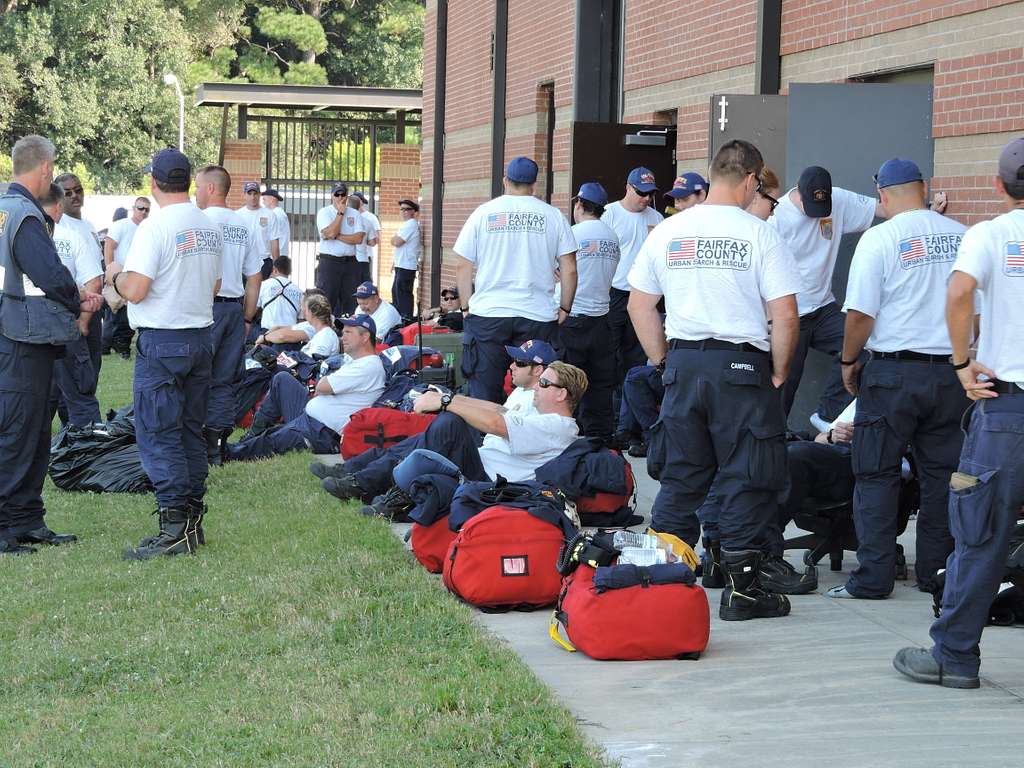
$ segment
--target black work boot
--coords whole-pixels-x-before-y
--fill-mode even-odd
[[[721,546],[719,540],[710,540],[705,538],[703,542],[704,546],[704,552],[702,558],[702,586],[706,588],[724,588],[726,584],[725,575],[721,563]]]
[[[372,504],[363,506],[359,512],[367,516],[379,516],[394,522],[409,522],[408,513],[416,506],[412,498],[396,485],[391,487],[386,493],[374,498]]]
[[[343,461],[332,464],[327,464],[319,462],[313,462],[309,464],[309,472],[319,479],[324,479],[329,477],[340,478],[344,477],[350,473],[345,470],[345,464]]]
[[[366,491],[359,483],[355,475],[348,474],[341,476],[329,476],[322,479],[321,484],[322,488],[330,494],[343,501],[347,501],[353,499],[360,499],[368,495]]]
[[[243,441],[257,436],[269,430],[274,425],[271,421],[263,419],[258,415],[254,415],[249,429],[242,438]]]
[[[780,594],[795,595],[807,594],[817,589],[818,583],[817,568],[809,565],[803,573],[798,572],[789,562],[779,555],[767,553],[762,555],[759,566],[758,575],[760,582],[766,590]]]
[[[156,542],[164,528],[166,522],[165,515],[165,508],[159,507],[150,514],[158,515],[158,534],[147,536],[142,539],[139,544],[139,548],[144,548],[152,546]]]
[[[160,511],[161,527],[159,534],[150,544],[125,551],[124,560],[145,560],[164,555],[195,554],[198,544],[195,528],[199,518],[188,508],[167,508]]]
[[[221,431],[208,428],[205,428],[205,434],[208,465],[213,466],[221,466],[223,462]]]
[[[728,583],[722,593],[719,615],[721,620],[736,621],[758,618],[782,617],[790,613],[790,604],[787,597],[766,590],[760,582],[758,577],[761,555],[759,550],[722,551],[722,561],[728,577]]]
[[[203,526],[203,520],[205,515],[208,511],[208,507],[202,498],[189,498],[187,503],[191,514],[196,520],[194,528],[198,545],[202,546],[206,544],[205,536]]]

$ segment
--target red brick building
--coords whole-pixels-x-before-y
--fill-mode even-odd
[[[786,93],[790,83],[931,82],[933,86],[934,187],[948,191],[950,214],[968,224],[998,213],[991,185],[998,148],[1024,132],[1024,2],[1008,0],[715,0],[689,4],[652,0],[428,0],[424,52],[422,185],[424,241],[429,253],[441,246],[443,283],[453,281],[452,245],[470,210],[493,195],[503,162],[518,154],[532,155],[542,167],[537,193],[545,197],[549,178],[551,202],[567,212],[571,174],[570,136],[573,121],[582,118],[575,94],[584,77],[608,77],[614,89],[611,122],[676,125],[676,170],[707,170],[711,94]],[[599,8],[609,15],[603,31],[585,30],[580,15],[593,15]],[[438,134],[437,88],[444,88],[443,135]],[[588,53],[597,39],[612,42],[596,57]],[[435,179],[437,149],[443,151],[441,180]],[[501,105],[497,83],[504,82],[504,109]],[[439,191],[440,211],[432,203]],[[440,240],[433,234],[440,220]]]

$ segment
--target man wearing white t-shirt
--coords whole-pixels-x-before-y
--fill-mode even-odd
[[[382,362],[375,352],[375,331],[373,320],[366,316],[341,319],[344,325],[342,337],[346,352],[353,359],[318,381],[311,400],[306,386],[294,378],[290,372],[279,372],[273,378],[270,390],[254,417],[254,423],[269,425],[285,422],[279,429],[249,435],[237,444],[229,446],[227,458],[233,460],[251,460],[308,448],[315,453],[338,453],[340,434],[354,413],[373,404],[384,391],[385,373]]]
[[[231,177],[223,167],[210,164],[195,174],[196,204],[207,216],[221,227],[223,240],[222,279],[220,289],[214,300],[213,313],[214,323],[211,330],[213,353],[208,405],[205,429],[208,458],[211,465],[220,466],[227,440],[234,428],[235,412],[234,384],[241,370],[244,343],[254,317],[261,284],[263,259],[254,233],[242,216],[227,207],[226,198],[230,191]]]
[[[724,621],[788,615],[789,599],[773,590],[797,588],[802,579],[786,561],[771,552],[773,525],[785,475],[785,424],[780,394],[797,339],[798,324],[795,295],[799,289],[793,258],[784,242],[764,222],[745,211],[759,189],[763,160],[758,148],[747,142],[735,140],[723,145],[712,162],[710,191],[706,202],[667,219],[648,237],[628,275],[633,289],[628,308],[647,357],[663,369],[665,394],[655,435],[663,441],[661,487],[652,508],[651,529],[676,535],[694,545],[700,533],[696,515],[713,482],[720,507],[721,556],[729,579],[721,599],[720,616]],[[666,316],[664,327],[657,306],[664,296]]]
[[[360,268],[361,282],[372,281],[372,261],[377,256],[381,224],[379,218],[369,210],[366,196],[361,192],[355,192],[352,196],[358,199],[360,203],[359,211],[362,217],[366,232],[365,240],[356,246],[356,258]]]
[[[402,223],[391,241],[394,251],[394,277],[392,291],[392,301],[403,318],[412,318],[414,312],[413,289],[421,253],[421,244],[420,227],[418,219],[419,211],[418,203],[410,199],[401,199],[399,204]]]
[[[55,360],[51,398],[59,398],[58,411],[62,422],[80,429],[101,420],[96,393],[98,374],[94,367],[87,341],[89,331],[95,327],[91,320],[91,313],[81,312],[78,322],[82,337],[64,346],[64,356]],[[39,197],[38,201],[44,212],[54,220],[53,242],[61,262],[71,274],[79,288],[92,293],[100,293],[103,273],[95,258],[96,252],[94,244],[80,228],[67,223],[62,206],[65,195],[63,188],[51,183],[49,192]]]
[[[894,588],[898,507],[903,456],[909,444],[922,491],[917,521],[915,570],[919,589],[931,593],[952,546],[948,522],[948,481],[956,466],[962,442],[960,420],[969,403],[948,360],[952,351],[945,323],[945,290],[966,227],[926,208],[926,189],[920,169],[913,161],[896,158],[884,162],[875,177],[881,201],[890,219],[868,230],[860,239],[850,268],[845,307],[846,316],[842,358],[844,384],[852,397],[859,394],[851,459],[856,480],[853,508],[858,540],[857,565],[846,585],[829,590],[830,597],[883,598]],[[865,348],[872,354],[862,369],[859,359]]]
[[[608,319],[610,328],[609,347],[616,356],[616,387],[621,386],[627,372],[633,367],[644,364],[645,357],[627,311],[630,289],[628,274],[641,247],[649,234],[664,218],[653,205],[657,187],[654,173],[645,167],[636,167],[628,174],[623,199],[606,206],[601,220],[615,232],[620,244],[620,258],[612,281]]]
[[[320,235],[315,280],[316,287],[323,291],[331,303],[334,314],[338,316],[351,314],[356,305],[352,294],[361,280],[362,270],[356,258],[356,247],[367,239],[365,226],[357,208],[349,208],[349,191],[346,184],[340,183],[333,186],[331,203],[317,211],[316,226]]]
[[[584,436],[610,439],[614,430],[613,390],[615,385],[616,356],[610,345],[609,306],[612,281],[620,260],[619,240],[615,233],[601,218],[607,201],[607,194],[602,185],[592,182],[581,186],[574,200],[574,218],[577,223],[571,228],[577,243],[577,264],[578,282],[569,317],[559,327],[559,343],[564,361],[580,368],[588,375],[588,389],[580,404],[578,417]]]
[[[295,323],[300,314],[300,306],[302,299],[302,290],[290,281],[292,265],[289,256],[280,256],[275,260],[271,277],[261,283],[258,304],[262,311],[260,325],[264,330],[284,326],[289,327]]]
[[[930,633],[934,646],[929,650],[911,647],[900,650],[892,663],[899,672],[918,682],[965,689],[979,689],[980,640],[1005,571],[1010,539],[1024,501],[1024,473],[1020,472],[1024,433],[1024,353],[1019,340],[1024,336],[1024,139],[1018,138],[1002,149],[994,186],[1008,213],[975,225],[963,237],[949,281],[946,318],[952,347],[952,365],[968,398],[974,402],[958,470],[950,479],[949,521],[956,547],[947,562],[940,617],[933,623]],[[970,349],[974,323],[974,293],[981,293],[981,326],[976,360],[971,358]]]
[[[393,330],[401,326],[402,319],[394,305],[380,298],[378,289],[371,282],[364,282],[357,289],[354,295],[357,302],[355,316],[368,315],[374,319],[378,341],[384,341]]]
[[[537,468],[560,455],[578,436],[578,426],[572,416],[587,387],[586,375],[578,368],[556,360],[549,365],[539,379],[534,395],[535,413],[516,413],[489,401],[429,391],[416,398],[414,409],[415,413],[441,413],[425,431],[412,440],[401,443],[404,449],[372,453],[369,462],[346,462],[346,468],[362,467],[358,471],[340,478],[329,478],[332,494],[341,498],[374,497],[385,494],[362,512],[392,518],[411,508],[410,500],[393,482],[393,469],[416,449],[435,451],[453,462],[468,480],[495,480],[499,475],[512,482],[533,481]],[[479,432],[485,435],[478,447]]]
[[[290,240],[290,226],[288,215],[280,205],[284,198],[277,189],[269,188],[263,192],[261,197],[264,208],[270,212],[272,216],[269,241],[268,241],[271,263],[281,256],[288,256]],[[266,281],[272,268],[272,264],[262,276]]]
[[[243,190],[245,201],[245,205],[235,211],[242,216],[253,233],[261,259],[261,268],[265,265],[268,276],[272,266],[271,249],[270,242],[276,235],[277,220],[271,211],[261,205],[260,183],[251,181],[244,183]]]
[[[465,318],[462,369],[472,397],[497,403],[503,398],[502,383],[508,360],[504,347],[532,339],[553,340],[559,323],[568,317],[576,291],[575,239],[561,211],[533,197],[538,171],[537,163],[526,157],[516,157],[508,164],[504,181],[505,194],[476,208],[465,223],[455,243],[457,283],[463,310],[468,312]],[[555,268],[560,270],[561,307],[555,301]]]
[[[150,214],[151,202],[147,197],[137,197],[133,204],[129,216],[111,223],[103,243],[103,262],[104,268],[114,260],[122,264],[130,248],[132,239],[138,226]],[[130,348],[134,333],[127,319],[127,307],[123,306],[115,312],[107,310],[103,325],[101,350],[105,355],[115,348],[124,359],[130,358]]]
[[[221,285],[223,238],[220,226],[190,202],[191,164],[178,150],[166,149],[154,154],[150,167],[153,194],[161,209],[139,226],[123,265],[113,262],[107,267],[107,283],[128,302],[129,320],[138,333],[133,387],[136,435],[142,465],[155,489],[160,521],[159,533],[124,554],[127,559],[147,559],[163,555],[192,554],[204,540],[202,523],[208,466],[203,427],[206,418],[212,362],[213,303]]]

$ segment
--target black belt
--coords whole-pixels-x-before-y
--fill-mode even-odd
[[[748,343],[733,343],[711,338],[713,339],[695,340],[687,340],[673,339],[669,340],[669,348],[672,350],[680,349],[709,350],[723,350],[748,352],[764,354],[768,354],[768,352]]]
[[[992,391],[1002,394],[1007,395],[1024,394],[1024,389],[1021,389],[1017,384],[996,379],[992,380],[993,387],[989,388]]]
[[[950,355],[934,355],[902,350],[891,352],[872,352],[871,354],[873,359],[894,360],[950,364]]]
[[[214,303],[241,303],[244,297],[233,297],[215,296],[214,299]]]
[[[322,258],[339,261],[343,261],[356,258],[355,254],[351,255],[336,255],[330,254],[318,253],[316,258]]]

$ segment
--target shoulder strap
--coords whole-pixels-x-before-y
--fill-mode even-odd
[[[281,288],[281,291],[273,296],[263,307],[264,310],[271,304],[279,298],[284,298],[291,306],[294,311],[298,314],[298,308],[292,300],[287,296],[285,291],[288,286],[293,284],[289,281],[285,284],[280,283],[280,278],[274,278],[278,283]]]

